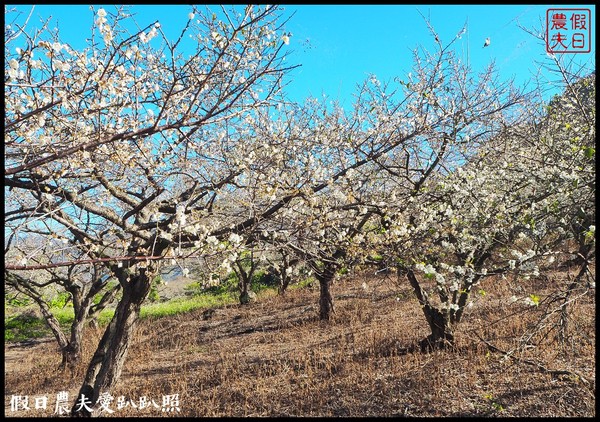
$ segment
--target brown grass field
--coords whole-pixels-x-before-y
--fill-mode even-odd
[[[569,274],[563,271],[518,285],[515,280],[487,279],[482,286],[484,293],[473,292],[474,303],[457,329],[455,349],[422,353],[415,345],[429,333],[423,314],[407,285],[382,276],[344,277],[333,285],[335,313],[332,322],[324,323],[317,319],[318,286],[288,291],[284,297],[263,294],[257,302],[244,306],[233,305],[215,309],[213,313],[200,310],[172,317],[141,321],[116,390],[112,392],[111,414],[101,414],[115,417],[182,416],[186,417],[257,416],[404,416],[415,417],[456,416],[525,417],[594,417],[595,413],[595,289],[576,291],[569,306],[566,339],[558,342],[558,312],[542,317],[557,306],[547,295],[566,285]],[[5,416],[53,416],[57,392],[69,391],[70,405],[77,394],[87,364],[101,333],[88,330],[83,362],[72,374],[56,370],[61,358],[53,339],[31,345],[5,344]],[[28,395],[31,411],[10,412],[10,400],[12,395]],[[142,395],[157,403],[145,409],[126,407],[116,410],[118,396],[137,405]],[[178,394],[180,411],[161,412],[163,396]],[[513,294],[525,298],[531,293],[541,296],[539,307],[509,300]],[[48,396],[47,410],[34,409],[32,401],[37,396]]]

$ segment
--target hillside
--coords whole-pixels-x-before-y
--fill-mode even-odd
[[[520,299],[535,291],[541,298],[539,306],[528,306],[523,300],[510,300],[509,288],[517,287],[514,280],[489,280],[484,284],[463,324],[458,327],[456,349],[425,354],[415,348],[417,341],[428,334],[425,320],[406,283],[383,277],[347,277],[335,283],[335,318],[330,324],[319,322],[317,315],[318,288],[289,291],[285,297],[261,297],[258,302],[242,307],[236,305],[143,321],[138,329],[110,408],[116,411],[111,416],[511,416],[595,416],[595,290],[580,290],[569,316],[568,341],[563,344],[556,343],[551,317],[540,321],[543,310],[553,302],[541,290],[564,285],[568,273],[556,272],[521,287]],[[85,368],[80,366],[71,382],[68,373],[57,373],[60,356],[53,341],[30,344],[5,344],[5,411],[8,416],[50,416],[54,412],[57,392],[66,391],[74,398]],[[533,336],[525,349],[508,357],[478,339],[504,351],[514,348],[523,334],[536,323],[542,334]],[[10,406],[11,395],[29,395],[31,411],[11,412]],[[161,413],[162,396],[179,393],[179,412]],[[88,359],[99,337],[99,331],[86,339],[84,362]],[[35,409],[32,402],[36,396],[48,396],[47,410]],[[117,409],[117,397],[122,395],[138,406]],[[141,396],[155,401],[157,407],[138,408]]]

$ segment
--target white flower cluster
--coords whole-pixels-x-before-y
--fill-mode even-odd
[[[185,206],[184,204],[177,204],[176,209],[176,222],[178,223],[179,227],[183,227],[186,223]]]
[[[11,80],[25,79],[25,74],[23,70],[18,68],[20,67],[19,62],[15,59],[14,58],[9,60],[9,67],[7,73],[7,74]]]
[[[71,68],[71,67],[68,63],[58,60],[54,60],[52,63],[54,71],[55,70],[57,70],[63,72],[68,72]]]
[[[109,44],[112,40],[114,36],[113,35],[112,29],[107,23],[107,18],[106,20],[107,12],[103,8],[99,8],[97,12],[97,18],[95,22],[101,34],[103,35],[105,44]]]
[[[239,245],[242,241],[243,240],[242,236],[239,235],[235,233],[231,233],[228,240],[233,244],[235,245]]]
[[[160,26],[161,25],[157,22],[147,34],[143,32],[139,33],[139,38],[142,43],[147,43],[157,36],[158,32],[157,30]]]
[[[219,241],[216,237],[211,235],[206,238],[206,243],[210,246],[215,247],[219,245]]]
[[[430,264],[426,264],[422,262],[415,265],[415,269],[422,272],[427,276],[433,276],[437,273],[434,267]]]

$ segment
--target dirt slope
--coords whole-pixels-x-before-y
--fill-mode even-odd
[[[335,309],[334,320],[327,324],[317,319],[318,289],[290,291],[283,297],[263,297],[258,302],[243,307],[234,305],[209,311],[201,310],[174,317],[142,321],[129,352],[127,364],[109,406],[115,412],[104,416],[506,416],[595,416],[595,300],[593,293],[583,296],[571,308],[568,342],[560,344],[555,341],[550,318],[545,321],[548,329],[531,338],[529,346],[508,358],[489,349],[478,337],[505,351],[516,348],[526,331],[539,324],[542,309],[509,302],[509,285],[493,279],[483,286],[486,296],[474,294],[474,304],[458,329],[456,349],[423,354],[415,348],[416,342],[428,334],[425,320],[407,286],[382,277],[345,278],[334,285]],[[5,410],[8,416],[50,416],[54,411],[57,392],[66,391],[74,398],[85,369],[83,363],[74,374],[58,373],[55,368],[60,361],[54,342],[15,347],[5,344]],[[48,396],[48,408],[16,412],[10,411],[10,402],[13,395]],[[564,274],[522,288],[524,294],[562,285]],[[177,394],[179,411],[162,412],[164,396]],[[89,332],[85,352],[88,360],[101,333]],[[142,410],[139,405],[144,396],[156,403]],[[119,395],[127,406],[117,410]]]

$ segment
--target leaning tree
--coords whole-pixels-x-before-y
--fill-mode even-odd
[[[12,191],[6,200],[5,229],[10,234],[5,243],[5,260],[10,268],[12,262],[29,269],[23,272],[5,269],[5,283],[13,289],[31,298],[37,305],[47,325],[57,340],[62,356],[61,368],[72,367],[79,362],[81,354],[83,334],[86,323],[97,328],[97,317],[102,310],[113,301],[120,289],[120,285],[111,280],[110,271],[100,262],[95,262],[87,255],[87,248],[77,241],[77,233],[92,229],[89,219],[80,228],[53,226],[51,220],[46,218],[49,213],[55,212],[50,204],[52,199],[51,195],[22,191]],[[73,318],[67,335],[49,307],[54,296],[66,295],[73,309]],[[112,246],[105,246],[103,252],[109,252]]]
[[[71,265],[67,267],[51,268],[40,270],[48,274],[40,280],[39,274],[32,274],[22,275],[14,271],[4,271],[6,285],[32,299],[38,306],[46,323],[57,341],[62,357],[60,367],[73,369],[81,358],[83,338],[86,322],[93,326],[97,326],[96,320],[100,312],[113,301],[120,288],[119,284],[109,285],[110,279],[102,265],[96,263],[85,265]],[[49,288],[52,295],[65,292],[69,295],[64,305],[70,302],[73,310],[73,319],[66,334],[59,321],[51,310],[51,299],[46,292]]]

